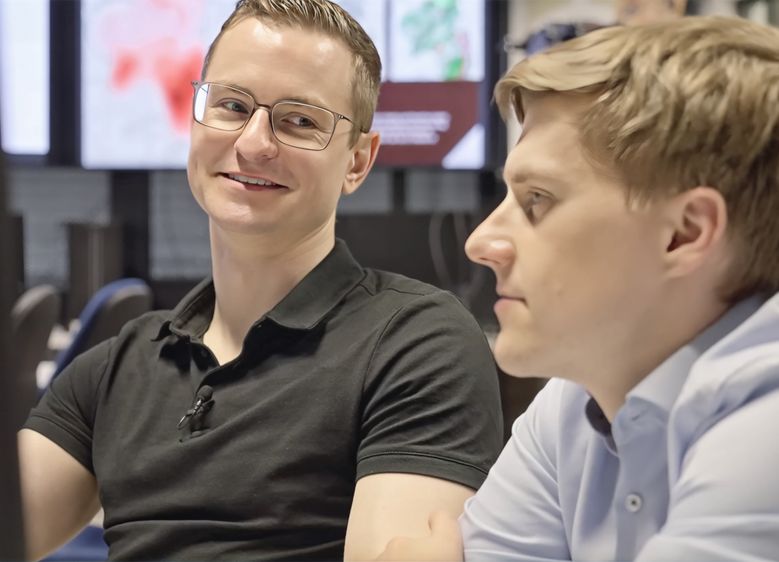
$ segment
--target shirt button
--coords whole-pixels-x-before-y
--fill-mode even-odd
[[[629,513],[636,513],[641,510],[643,504],[643,500],[640,495],[635,493],[631,493],[626,496],[625,501],[625,507]]]

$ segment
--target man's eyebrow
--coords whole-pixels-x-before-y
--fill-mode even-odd
[[[223,81],[214,80],[213,83],[221,85],[230,87],[234,89],[239,90],[250,95],[252,95],[246,87],[242,85],[235,83]]]
[[[291,101],[326,108],[326,104],[321,100],[317,98],[313,98],[305,96],[283,96],[276,100],[270,100],[266,104],[271,105],[279,101]],[[258,99],[249,89],[242,85],[230,82],[226,82],[214,81],[216,83],[236,89],[251,95],[257,103],[266,103],[263,101]]]
[[[544,169],[527,167],[508,175],[504,169],[503,179],[505,184],[517,184],[532,183],[540,181],[548,183],[561,184],[565,181],[552,171]]]
[[[308,98],[304,96],[286,96],[281,99],[288,101],[296,102],[315,106],[327,109],[327,104],[321,100],[314,98]]]

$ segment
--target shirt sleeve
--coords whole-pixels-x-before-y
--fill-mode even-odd
[[[559,423],[557,415],[561,407],[561,381],[550,381],[539,393],[523,415],[514,422],[511,437],[484,484],[475,495],[466,502],[465,510],[460,519],[466,561],[537,561],[570,560],[558,491],[558,479],[555,437]]]
[[[459,301],[451,294],[438,292],[417,297],[403,307],[389,320],[373,351],[363,389],[362,434],[357,453],[357,478],[372,474],[391,472],[412,473],[442,478],[476,489],[482,483],[502,444],[502,420],[496,367],[486,339],[478,324]]]
[[[779,488],[776,475],[779,464],[779,441],[776,437],[776,429],[779,425],[779,391],[775,390],[740,408],[709,429],[688,451],[678,480],[671,490],[668,518],[662,529],[646,543],[637,560],[653,561],[706,560],[712,561],[727,560],[775,560],[779,551]]]
[[[41,434],[58,445],[72,456],[88,470],[94,473],[92,458],[92,442],[96,405],[97,388],[106,369],[112,339],[98,345],[77,357],[55,378],[37,406],[33,408],[24,427]]]

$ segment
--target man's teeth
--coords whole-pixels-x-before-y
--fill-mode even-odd
[[[240,175],[228,174],[228,178],[241,182],[246,183],[263,186],[268,186],[275,184],[272,182],[257,178],[254,178]]]

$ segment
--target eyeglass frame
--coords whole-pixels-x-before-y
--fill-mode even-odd
[[[269,116],[269,122],[273,136],[277,141],[286,146],[303,150],[316,151],[321,151],[326,149],[331,142],[338,124],[342,119],[357,127],[357,125],[353,119],[332,110],[317,105],[290,99],[285,99],[279,100],[270,105],[258,103],[252,94],[242,89],[229,85],[216,82],[194,80],[190,82],[194,90],[193,94],[192,115],[194,120],[199,124],[212,129],[217,130],[231,132],[240,131],[246,126],[258,109],[262,109],[267,111]],[[293,145],[283,141],[278,136],[276,132],[272,117],[273,110],[277,105],[283,103],[290,103],[310,107],[327,112],[333,115],[334,119],[333,127],[327,142],[322,148],[309,148]],[[204,85],[215,85],[232,90],[245,95],[254,102],[254,106],[242,125],[235,129],[225,129],[208,125],[200,121],[195,115],[195,99],[198,94],[198,90]],[[360,132],[364,133],[368,132],[360,128]]]

